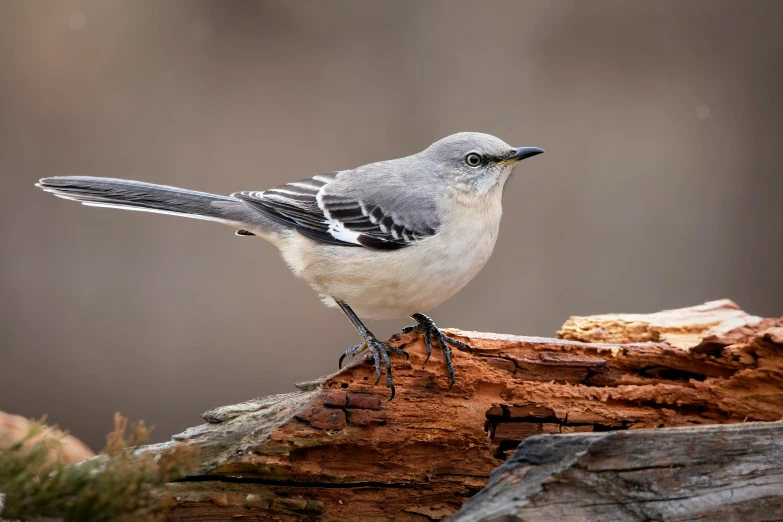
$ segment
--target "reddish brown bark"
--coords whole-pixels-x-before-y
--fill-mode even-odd
[[[566,339],[530,338],[449,330],[449,334],[473,345],[473,354],[454,351],[456,383],[450,391],[441,356],[436,352],[424,368],[422,342],[410,346],[411,361],[396,359],[393,367],[398,397],[389,403],[386,387],[374,386],[373,366],[363,361],[297,391],[213,410],[203,416],[208,422],[176,437],[200,446],[201,469],[186,481],[175,485],[178,503],[168,520],[265,520],[416,521],[444,519],[484,486],[490,471],[500,465],[522,440],[534,434],[584,432],[776,420],[783,418],[783,319],[763,319],[747,315],[727,300],[692,308],[642,316],[600,316],[569,319],[559,334]],[[585,343],[580,340],[607,339],[621,344]],[[395,342],[414,341],[404,335]]]

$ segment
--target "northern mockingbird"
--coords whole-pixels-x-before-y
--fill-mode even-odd
[[[448,136],[416,154],[407,157],[319,175],[263,191],[246,191],[224,196],[141,182],[97,177],[67,176],[41,179],[37,186],[54,195],[92,206],[156,212],[220,222],[236,228],[239,236],[259,236],[275,245],[295,275],[304,279],[320,294],[326,306],[342,308],[364,341],[345,351],[339,361],[369,349],[373,355],[378,383],[383,362],[392,399],[394,391],[389,352],[408,356],[404,350],[381,342],[364,326],[359,317],[383,319],[411,316],[418,324],[402,331],[422,333],[428,361],[435,340],[444,354],[451,385],[455,383],[450,346],[469,350],[469,345],[443,334],[431,319],[422,313],[448,300],[482,270],[493,250],[499,230],[503,186],[518,161],[544,152],[536,147],[514,148],[492,135],[466,132]]]

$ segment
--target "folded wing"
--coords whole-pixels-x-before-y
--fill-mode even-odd
[[[433,195],[414,191],[407,195],[404,186],[391,193],[388,181],[376,183],[371,179],[364,179],[360,172],[342,171],[319,175],[264,191],[239,192],[232,195],[268,217],[282,224],[290,226],[306,237],[327,244],[388,250],[399,249],[437,233],[440,225]]]

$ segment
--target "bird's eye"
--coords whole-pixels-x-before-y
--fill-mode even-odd
[[[473,167],[477,167],[481,164],[483,160],[482,156],[476,153],[469,153],[465,158],[465,162],[468,166]]]

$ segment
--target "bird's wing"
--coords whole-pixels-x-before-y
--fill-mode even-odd
[[[331,172],[264,191],[239,192],[231,195],[273,220],[292,227],[306,237],[327,244],[389,250],[402,248],[422,239],[436,234],[440,225],[433,195],[415,191],[416,187],[396,186],[389,182],[390,178],[380,179],[378,174],[357,171]],[[404,179],[400,179],[396,184],[405,184]]]

